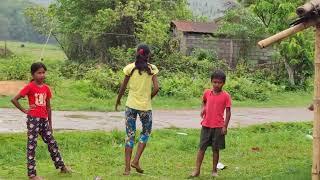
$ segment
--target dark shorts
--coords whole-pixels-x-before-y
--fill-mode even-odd
[[[218,150],[225,149],[225,135],[222,135],[222,128],[211,128],[205,127],[203,126],[201,130],[200,143],[199,148],[204,151],[206,150],[208,146],[212,146],[212,150]]]

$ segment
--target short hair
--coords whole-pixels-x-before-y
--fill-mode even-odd
[[[211,81],[214,79],[218,79],[225,83],[226,79],[226,77],[225,73],[221,70],[218,70],[214,71],[211,75]]]

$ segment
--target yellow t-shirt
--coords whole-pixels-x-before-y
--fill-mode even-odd
[[[132,71],[135,67],[135,63],[131,63],[124,68],[123,71],[125,75],[129,76],[131,75],[128,85],[129,93],[126,104],[127,107],[138,110],[145,111],[152,110],[151,100],[152,82],[152,75],[147,74],[149,73],[144,72],[140,75],[138,70],[135,70],[131,76]],[[159,71],[155,65],[149,64],[151,68],[151,71],[155,76]]]

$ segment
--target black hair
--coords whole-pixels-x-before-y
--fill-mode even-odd
[[[34,75],[36,71],[37,71],[41,68],[43,68],[46,72],[47,70],[47,69],[45,65],[41,62],[35,62],[37,63],[33,63],[31,66],[31,74]]]
[[[139,46],[138,44],[136,55],[135,68],[132,70],[131,75],[132,75],[135,70],[138,70],[140,75],[143,73],[141,72],[146,72],[150,75],[154,75],[153,74],[151,71],[152,68],[149,63],[148,63],[151,52],[151,51],[148,45],[144,44],[140,44]]]
[[[222,81],[224,84],[226,80],[226,76],[225,73],[221,70],[217,70],[213,72],[211,76],[211,81],[214,79],[218,79]]]

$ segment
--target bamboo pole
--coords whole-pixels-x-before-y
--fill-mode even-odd
[[[272,36],[259,42],[258,43],[259,47],[261,48],[265,48],[273,44],[274,43],[278,42],[282,40],[303,30],[315,25],[316,23],[316,21],[307,21],[309,22],[301,23],[283,31]]]
[[[296,11],[297,15],[301,16],[300,17],[304,16],[314,10],[318,8],[319,8],[320,4],[320,0],[313,0],[307,3],[302,6],[298,7]]]
[[[314,93],[314,113],[313,134],[313,157],[312,176],[312,180],[319,180],[320,178],[320,24],[319,24],[317,25],[316,26],[316,31],[315,52],[315,64],[314,62],[315,70]]]

